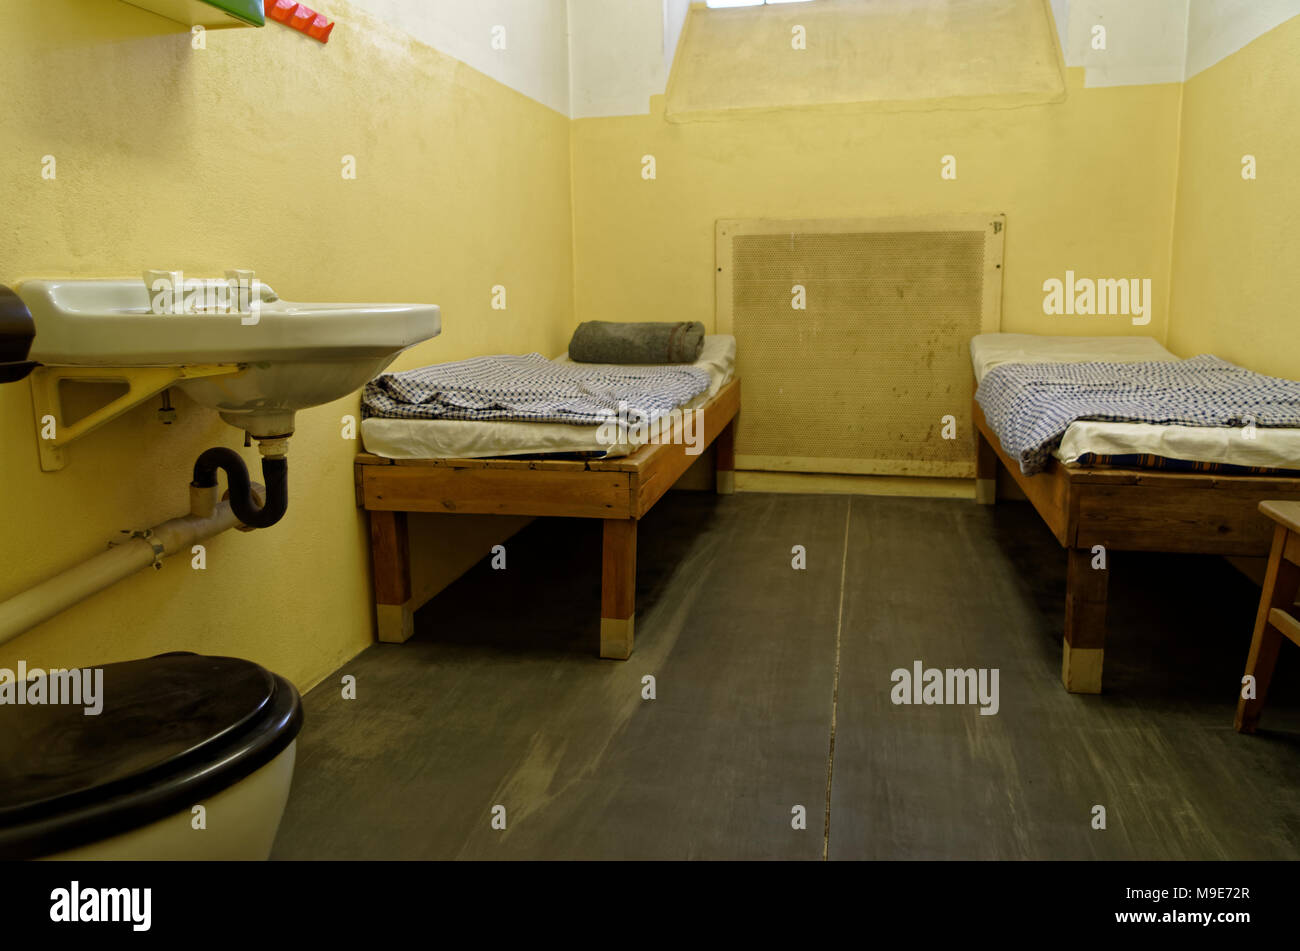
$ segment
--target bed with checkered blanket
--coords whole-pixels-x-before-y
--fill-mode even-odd
[[[638,523],[711,446],[718,494],[735,491],[734,423],[740,408],[740,380],[734,377],[735,339],[711,334],[696,364],[643,366],[575,365],[537,355],[485,357],[381,376],[365,388],[361,433],[366,449],[355,461],[357,503],[369,513],[378,636],[381,641],[401,642],[413,635],[415,611],[430,598],[433,585],[413,578],[407,514],[423,513],[595,519],[602,523],[600,657],[625,660],[633,651]],[[658,432],[603,434],[612,417],[636,429],[643,418],[658,421]]]
[[[1300,382],[1265,376],[1239,367],[1211,355],[1201,355],[1190,359],[1166,362],[1006,363],[987,370],[975,395],[989,425],[1026,476],[1043,470],[1070,424],[1082,419],[1204,427],[1242,427],[1244,439],[1250,427],[1300,428]]]
[[[652,422],[704,392],[711,385],[708,371],[692,365],[653,366],[580,365],[549,360],[539,353],[485,356],[382,375],[366,385],[363,394],[363,417],[486,421],[558,422],[584,425],[599,424],[631,411]]]

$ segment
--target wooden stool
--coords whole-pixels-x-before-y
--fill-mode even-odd
[[[1254,733],[1264,705],[1283,636],[1300,645],[1300,623],[1293,612],[1297,593],[1300,588],[1300,501],[1265,501],[1260,503],[1259,509],[1276,523],[1273,541],[1245,673],[1255,678],[1255,695],[1252,699],[1239,698],[1234,727],[1240,732]]]

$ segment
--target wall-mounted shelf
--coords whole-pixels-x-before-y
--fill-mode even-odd
[[[142,8],[189,26],[201,25],[207,29],[217,29],[254,26],[259,27],[266,25],[263,0],[122,0],[132,5]]]

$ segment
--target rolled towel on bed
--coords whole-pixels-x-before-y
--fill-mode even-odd
[[[645,365],[694,363],[700,356],[704,345],[705,328],[701,322],[659,322],[629,323],[589,321],[579,325],[569,344],[568,353],[572,361],[585,363]]]

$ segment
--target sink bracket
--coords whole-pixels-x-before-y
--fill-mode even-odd
[[[173,385],[184,380],[236,374],[244,370],[241,364],[198,364],[185,366],[129,367],[39,366],[31,372],[33,410],[42,471],[58,471],[66,465],[63,449],[70,443],[114,419]],[[64,380],[85,383],[124,383],[129,387],[126,393],[71,424],[64,424],[59,389]],[[54,422],[54,433],[50,439],[44,436],[50,417]]]

